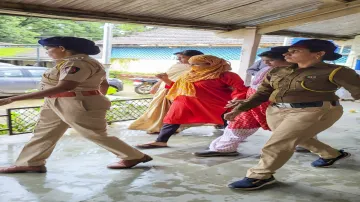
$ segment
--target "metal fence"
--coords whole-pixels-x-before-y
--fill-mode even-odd
[[[198,50],[210,55],[214,55],[228,60],[240,60],[240,55],[242,48],[240,45],[236,46],[230,45],[225,45],[221,46],[191,46],[169,47],[146,46],[128,47],[113,47],[111,53],[111,59],[126,59],[149,60],[170,60],[174,59],[173,53],[182,51],[188,49],[193,49]],[[46,50],[37,44],[0,44],[0,60],[9,61],[16,61],[21,65],[32,64],[35,62],[28,62],[31,61],[37,61],[37,65],[39,65],[41,61],[53,61],[46,55]],[[339,60],[333,61],[337,64],[345,64],[349,55],[351,50],[351,46],[342,46],[335,51],[343,55]],[[259,47],[256,55],[269,49],[269,47]],[[278,40],[272,42],[273,46],[280,45]],[[101,53],[93,57],[100,59]],[[295,41],[288,40],[292,43],[299,40],[294,38]],[[258,56],[256,60],[260,59]]]
[[[27,133],[31,133],[35,126],[39,117],[40,111],[40,107],[38,106],[36,107],[13,108],[7,109],[7,115],[0,115],[0,130],[0,134],[6,134],[15,135]],[[112,101],[112,105],[110,110],[108,110],[106,118],[109,124],[116,122],[134,120],[141,116],[146,110],[148,108],[152,98],[146,98],[142,99],[116,100]],[[2,121],[1,119],[6,119]]]
[[[7,134],[9,130],[7,122],[8,118],[8,115],[0,115],[0,135],[3,134]]]

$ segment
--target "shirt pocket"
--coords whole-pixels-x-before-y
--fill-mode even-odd
[[[330,82],[328,74],[324,74],[320,75],[307,75],[297,80],[296,81],[296,89],[301,90],[311,91],[314,92],[325,93],[334,92],[338,90],[338,86]]]
[[[276,75],[272,75],[270,79],[270,86],[274,89],[278,89],[279,87],[279,83],[283,78],[282,76]]]
[[[59,71],[55,69],[57,68],[54,68],[50,69],[44,72],[44,73],[42,77],[42,82],[47,83],[57,83],[58,81],[59,75]]]

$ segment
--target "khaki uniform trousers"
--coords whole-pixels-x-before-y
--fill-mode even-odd
[[[101,95],[91,96],[82,96],[78,92],[76,97],[46,98],[44,104],[40,113],[40,117],[34,131],[34,135],[31,139],[25,146],[22,151],[15,164],[18,166],[36,166],[45,165],[45,161],[51,154],[54,149],[57,142],[63,135],[69,127],[69,126],[77,131],[80,135],[113,153],[124,160],[141,159],[144,155],[144,154],[130,146],[116,137],[112,136],[108,136],[107,131],[106,112],[110,107],[111,103],[106,97]]]
[[[328,102],[324,102],[323,107],[297,108],[279,108],[275,106],[270,106],[267,110],[266,114],[268,124],[271,129],[273,134],[262,149],[260,161],[258,165],[248,170],[247,175],[248,178],[263,179],[268,179],[274,174],[276,170],[280,168],[290,159],[294,152],[295,147],[298,145],[307,149],[325,159],[334,158],[340,155],[339,151],[325,144],[314,138],[319,133],[332,126],[342,116],[343,112],[342,106],[333,106]]]

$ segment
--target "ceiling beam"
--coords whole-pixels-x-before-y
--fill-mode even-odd
[[[327,34],[309,33],[299,32],[283,30],[278,31],[267,34],[268,35],[277,35],[294,37],[305,38],[313,38],[329,40],[334,40],[345,41],[353,39],[356,35],[352,36],[342,35],[333,35]]]
[[[306,23],[316,22],[324,20],[327,20],[348,15],[355,13],[359,13],[360,4],[360,0],[356,0],[350,3],[341,3],[334,6],[334,4],[325,8],[321,8],[316,10],[296,15],[278,20],[273,21],[261,24],[257,26],[259,34],[274,35],[280,35],[297,37],[320,38],[343,40],[347,40],[355,36],[338,36],[329,34],[307,33],[303,33],[291,31],[287,31],[286,29],[292,27],[299,26]],[[244,33],[247,28],[243,27],[227,31],[220,31],[216,34],[220,37],[229,38],[243,38]],[[324,2],[336,1],[338,0],[323,0]]]
[[[318,33],[309,33],[299,32],[284,30],[279,30],[279,31],[268,33],[265,35],[270,35],[287,36],[291,37],[310,38],[314,38],[332,40],[346,41],[354,38],[356,35],[353,36],[341,35],[322,34]],[[249,28],[243,28],[245,29],[241,29],[228,32],[217,32],[216,35],[220,37],[227,38],[244,38],[245,31]]]
[[[345,3],[325,8],[318,9],[318,10],[300,14],[286,18],[269,22],[258,25],[258,34],[265,34],[277,31],[286,29],[292,27],[297,26],[308,23],[322,21],[336,18],[353,14],[360,13],[360,0],[357,0],[350,3]]]
[[[320,0],[326,4],[331,3],[348,3],[353,1],[355,0]]]
[[[323,8],[331,6],[338,5],[344,3],[348,3],[354,0],[320,0],[323,2],[322,6],[318,7],[321,8]]]
[[[215,30],[231,30],[230,26],[225,25],[208,23],[204,22],[196,22],[189,20],[185,20],[167,19],[148,16],[138,16],[128,15],[113,13],[108,13],[88,11],[76,10],[72,9],[56,8],[27,4],[0,2],[0,14],[14,15],[23,16],[29,16],[45,18],[68,19],[72,20],[85,21],[92,21],[113,22],[117,23],[121,22],[143,24],[152,25],[167,26],[178,27],[193,28]]]

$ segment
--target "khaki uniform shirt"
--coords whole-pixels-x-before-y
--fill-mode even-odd
[[[94,59],[86,55],[78,54],[58,61],[56,66],[48,70],[43,74],[41,82],[41,90],[51,88],[57,85],[59,81],[75,81],[81,83],[72,91],[80,91],[99,90],[101,84],[106,77],[106,73],[104,68],[101,63]]]
[[[335,94],[338,88],[343,87],[348,90],[355,99],[360,99],[360,77],[354,70],[347,67],[323,63],[318,63],[312,67],[306,68],[300,68],[296,65],[290,65],[292,66],[274,68],[269,72],[255,94],[242,104],[236,107],[236,110],[241,111],[246,111],[257,106],[266,101],[269,100],[274,103],[299,103],[321,101],[335,101],[339,99]]]

